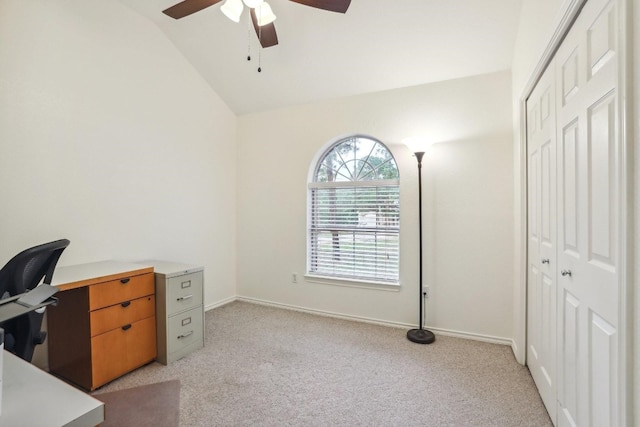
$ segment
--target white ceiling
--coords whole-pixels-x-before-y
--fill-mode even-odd
[[[286,0],[268,0],[277,17],[275,24],[280,45],[265,49],[260,49],[246,9],[238,24],[231,21],[219,11],[223,2],[176,21],[161,12],[179,0],[119,0],[124,4],[154,22],[167,36],[236,114],[240,115],[326,99],[403,87],[510,69],[520,10],[520,0],[353,0],[346,14],[333,13],[305,6]],[[259,55],[262,72],[257,72]],[[246,61],[249,48],[252,60]]]

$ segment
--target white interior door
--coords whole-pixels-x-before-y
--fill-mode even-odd
[[[619,388],[620,368],[618,349],[620,306],[619,283],[621,279],[619,246],[624,226],[619,221],[622,188],[618,101],[617,14],[615,0],[588,0],[527,102],[528,208],[528,279],[527,362],[542,398],[554,423],[561,426],[617,426],[621,421]]]
[[[616,14],[614,1],[589,0],[556,55],[558,134],[558,265],[559,337],[558,420],[560,426],[618,426],[618,370],[619,268],[618,243],[620,228],[618,221],[620,180],[618,158],[619,143],[617,101]]]
[[[557,313],[556,264],[556,135],[554,70],[552,63],[545,72],[527,101],[528,161],[528,260],[527,363],[543,401],[551,417],[555,422],[557,404],[556,366],[557,356],[556,347]]]

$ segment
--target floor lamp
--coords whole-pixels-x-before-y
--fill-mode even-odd
[[[418,201],[419,207],[419,329],[412,329],[407,332],[407,339],[415,343],[424,344],[429,344],[435,342],[435,335],[430,331],[423,328],[423,255],[422,242],[423,238],[422,227],[422,180],[421,176],[422,164],[422,159],[424,155],[424,151],[414,151],[418,166],[418,187],[419,197]],[[413,144],[408,140],[406,143],[411,150]]]

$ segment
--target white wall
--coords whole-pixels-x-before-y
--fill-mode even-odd
[[[418,321],[417,163],[408,150],[398,143],[405,137],[422,133],[443,142],[432,147],[423,161],[425,224],[425,285],[432,287],[426,324],[431,328],[499,338],[510,343],[512,313],[513,189],[510,72],[502,72],[480,76],[359,96],[239,117],[238,133],[238,294],[243,297],[297,307],[404,325],[415,325]],[[395,156],[401,175],[401,288],[397,292],[312,283],[306,279],[292,285],[291,272],[304,273],[306,264],[306,235],[307,177],[312,160],[323,146],[339,137],[355,133],[369,135],[387,144]]]
[[[553,35],[558,24],[561,20],[571,0],[521,0],[521,11],[512,68],[513,77],[514,99],[520,96]]]
[[[0,174],[2,207],[0,217],[0,264],[24,248],[59,238],[72,240],[58,265],[65,265],[109,259],[130,260],[157,258],[205,265],[206,303],[210,305],[235,296],[235,124],[235,116],[156,27],[117,2],[77,0],[0,0]]]

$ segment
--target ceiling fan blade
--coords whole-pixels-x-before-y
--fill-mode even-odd
[[[345,13],[350,6],[351,0],[289,0],[303,5],[334,12]]]
[[[278,40],[275,28],[273,22],[268,24],[261,27],[257,25],[257,17],[254,9],[250,9],[250,12],[253,25],[262,47],[265,48],[277,45],[278,44]]]
[[[179,19],[199,11],[220,2],[221,0],[185,0],[172,6],[164,10],[163,13],[175,19]]]

